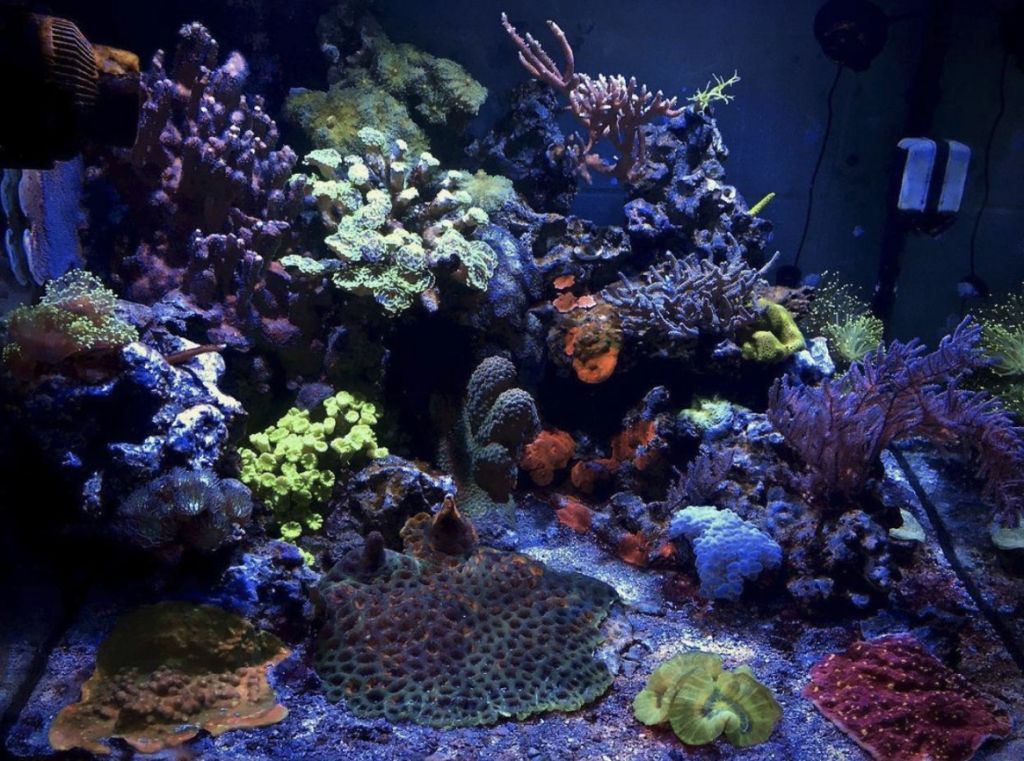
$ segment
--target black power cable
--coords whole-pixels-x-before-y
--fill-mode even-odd
[[[992,148],[995,137],[1006,110],[1006,80],[1012,53],[1008,49],[1004,54],[1001,68],[999,82],[999,108],[990,128],[986,143],[983,170],[982,199],[975,217],[970,239],[969,250],[969,270],[971,278],[976,278],[976,259],[977,239],[982,220],[988,205],[990,193],[990,179]]]
[[[822,137],[820,150],[812,172],[808,188],[808,199],[802,232],[790,270],[795,279],[799,281],[799,262],[808,236],[813,210],[816,183],[827,149],[834,119],[834,96],[844,68],[843,64],[837,64],[835,74],[827,95],[827,114],[824,133]]]

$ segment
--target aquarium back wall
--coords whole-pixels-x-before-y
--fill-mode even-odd
[[[501,94],[527,78],[497,20],[504,9],[519,27],[549,41],[544,19],[556,19],[569,34],[580,71],[630,74],[653,87],[686,97],[716,74],[741,73],[735,101],[716,110],[729,151],[728,177],[752,203],[770,191],[779,194],[765,213],[776,225],[775,245],[786,258],[793,256],[803,231],[809,182],[825,130],[827,96],[836,68],[822,53],[811,31],[819,0],[748,1],[642,0],[635,2],[467,0],[421,2],[378,0],[378,15],[391,37],[458,60],[492,91],[477,126],[481,127],[501,114]],[[1003,55],[994,5],[966,0],[878,0],[892,22],[886,47],[865,72],[844,71],[835,90],[833,127],[816,184],[813,214],[801,262],[804,271],[834,270],[869,292],[875,281],[890,205],[897,142],[908,134],[907,94],[921,59],[926,11],[948,3],[951,9],[949,42],[930,137],[956,139],[974,150],[962,213],[939,239],[917,234],[907,239],[892,326],[894,336],[935,338],[961,307],[955,284],[966,272],[970,232],[981,200],[985,141],[999,106],[999,74]],[[279,114],[282,95],[292,86],[322,87],[325,68],[313,37],[314,19],[332,0],[182,2],[144,6],[122,0],[87,8],[74,0],[60,0],[53,9],[75,17],[92,38],[136,49],[146,60],[156,46],[170,46],[176,25],[198,18],[209,25],[224,47],[240,47],[250,58],[256,82]],[[1018,179],[1024,172],[1024,75],[1014,60],[1006,73],[1006,112],[993,141],[989,205],[978,234],[978,271],[998,295],[1024,280],[1024,192]],[[588,209],[617,210],[615,190],[599,183],[579,200]]]

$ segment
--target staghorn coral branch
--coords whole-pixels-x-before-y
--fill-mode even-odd
[[[575,136],[573,148],[579,173],[589,182],[591,170],[614,176],[622,182],[634,181],[636,168],[646,160],[646,146],[641,127],[661,116],[672,118],[680,115],[684,110],[676,107],[676,98],[666,98],[661,90],[653,92],[633,78],[600,75],[596,78],[576,73],[572,49],[564,33],[554,21],[547,22],[552,33],[561,46],[566,62],[561,71],[536,39],[529,35],[521,36],[503,12],[501,22],[519,52],[519,60],[530,75],[564,93],[569,101],[569,109],[586,130],[586,139]],[[606,161],[595,152],[596,145],[603,140],[609,141],[618,153],[614,162]]]
[[[523,38],[508,19],[507,14],[502,12],[501,21],[504,28],[518,49],[520,62],[533,77],[548,84],[566,94],[574,88],[578,80],[574,70],[574,53],[562,29],[552,20],[548,20],[547,24],[553,35],[559,43],[566,61],[564,68],[560,73],[558,67],[535,38],[528,34]]]

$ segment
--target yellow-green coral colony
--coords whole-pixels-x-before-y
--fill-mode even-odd
[[[1005,297],[997,303],[978,314],[982,325],[983,349],[992,363],[978,379],[979,384],[1002,398],[1008,407],[1019,415],[1024,415],[1024,289]]]
[[[877,348],[883,341],[884,325],[881,320],[872,314],[868,304],[854,293],[853,287],[829,273],[824,273],[821,285],[816,289],[810,310],[800,321],[806,335],[824,337],[835,360],[845,365],[860,360],[871,351]]]
[[[496,253],[485,243],[473,238],[474,232],[490,222],[484,207],[497,208],[513,194],[509,181],[479,173],[440,170],[438,161],[426,151],[415,156],[403,140],[393,141],[374,127],[358,130],[364,155],[343,156],[335,150],[317,150],[306,156],[306,163],[317,171],[320,179],[310,177],[309,188],[325,222],[335,230],[324,241],[337,260],[318,261],[298,256],[284,257],[283,265],[303,276],[320,276],[328,273],[337,289],[372,297],[391,315],[407,310],[436,285],[435,269],[443,262],[457,262],[464,286],[476,291],[485,291],[497,264]]]
[[[323,521],[316,507],[327,500],[335,482],[337,467],[349,464],[360,457],[376,458],[388,455],[387,449],[378,445],[373,427],[378,421],[377,409],[372,403],[361,401],[345,390],[324,401],[315,414],[293,407],[273,426],[249,437],[250,447],[241,448],[241,480],[251,488],[255,496],[269,506],[282,526],[282,534],[289,539],[297,538],[304,528],[316,531]]]
[[[655,725],[669,722],[678,738],[688,745],[704,745],[723,735],[731,745],[743,748],[763,743],[769,738],[781,716],[781,709],[771,692],[754,678],[749,668],[742,666],[731,672],[723,670],[721,657],[700,651],[677,655],[656,669],[645,687],[634,700],[633,707],[636,718],[644,724]]]
[[[116,316],[115,311],[117,300],[116,295],[94,275],[84,270],[73,270],[47,284],[45,293],[37,305],[17,307],[8,316],[8,342],[3,351],[4,361],[22,360],[52,364],[76,353],[98,349],[118,347],[137,340],[137,330]]]

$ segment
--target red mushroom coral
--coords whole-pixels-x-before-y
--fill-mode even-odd
[[[521,467],[529,473],[534,483],[539,486],[547,486],[553,481],[555,471],[567,466],[575,451],[575,443],[570,434],[557,429],[541,431],[533,441],[526,446],[520,463]]]
[[[1009,718],[961,676],[930,655],[916,639],[909,635],[900,634],[854,643],[844,654],[832,654],[814,666],[804,694],[821,712],[878,761],[967,761],[987,738],[1007,736],[1010,730]]]

